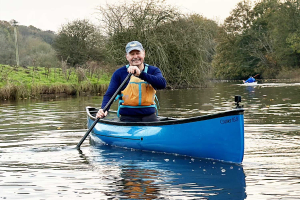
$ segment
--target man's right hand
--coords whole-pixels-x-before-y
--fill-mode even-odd
[[[103,109],[99,109],[99,110],[96,115],[97,118],[103,118],[107,116],[108,112],[106,110],[104,113]]]

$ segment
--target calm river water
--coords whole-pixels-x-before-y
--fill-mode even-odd
[[[137,151],[107,146],[90,146],[88,139],[84,142],[80,152],[74,148],[86,131],[86,119],[85,106],[92,106],[99,107],[102,99],[100,96],[35,100],[20,100],[16,102],[0,102],[0,199],[20,199],[24,200],[47,199],[186,199],[234,200],[247,199],[255,200],[264,199],[300,199],[300,83],[263,83],[256,86],[247,86],[231,83],[219,83],[203,89],[167,90],[157,92],[161,108],[158,113],[165,116],[187,117],[207,114],[230,109],[234,106],[234,95],[241,95],[245,111],[245,154],[243,164],[239,165],[173,155]]]

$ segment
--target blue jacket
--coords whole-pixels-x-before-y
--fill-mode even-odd
[[[126,66],[123,66],[115,71],[112,76],[109,86],[103,98],[102,104],[101,108],[104,108],[115,92],[121,84],[128,74]],[[140,74],[139,78],[140,78],[145,81],[152,85],[152,86],[155,90],[164,89],[166,86],[166,81],[161,72],[160,69],[154,66],[148,65],[148,70],[146,74],[144,71]],[[155,113],[156,111],[154,107],[148,107],[144,108],[121,108],[119,112],[120,115],[149,115]],[[123,87],[121,91],[125,89],[128,84],[129,80],[128,81]]]
[[[251,77],[249,78],[244,82],[246,83],[250,83],[255,82],[255,78]]]

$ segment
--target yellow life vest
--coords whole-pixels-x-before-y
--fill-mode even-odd
[[[119,117],[119,112],[120,108],[136,108],[155,107],[157,111],[157,104],[156,106],[155,100],[157,100],[156,94],[156,90],[152,87],[152,85],[141,79],[137,77],[133,76],[132,75],[128,84],[124,90],[122,91],[120,96],[116,96],[116,100],[120,98],[121,95],[121,101],[120,99],[119,103],[118,114]],[[145,66],[144,72],[147,73],[148,67],[147,63]]]
[[[140,78],[133,76],[131,76],[131,78],[126,88],[121,92],[122,94],[122,98],[123,102],[122,105],[133,106],[148,106],[153,105],[156,103],[154,102],[155,98],[156,90],[148,83],[145,81],[140,79]]]

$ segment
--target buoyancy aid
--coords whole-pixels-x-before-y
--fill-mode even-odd
[[[156,94],[156,90],[152,87],[152,85],[141,79],[137,77],[133,76],[131,76],[129,83],[123,91],[121,91],[121,95],[116,96],[116,100],[122,98],[119,100],[118,117],[120,108],[138,108],[153,107],[157,108],[155,101],[156,100],[157,100]],[[147,73],[148,69],[148,64],[145,64],[145,67],[144,72]],[[125,66],[128,68],[129,66],[130,65]]]

